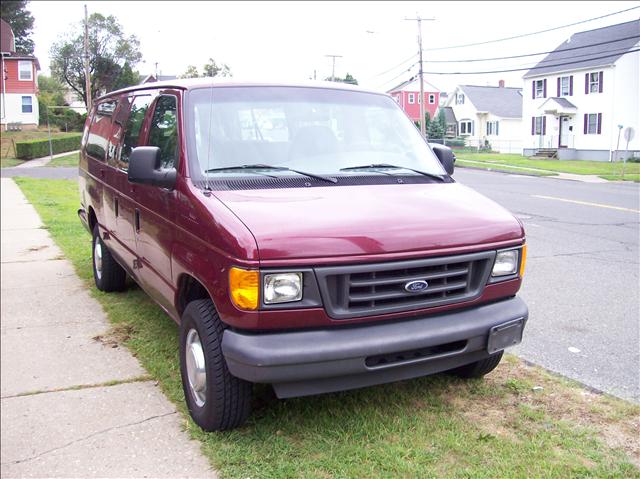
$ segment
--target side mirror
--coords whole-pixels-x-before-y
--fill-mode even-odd
[[[440,144],[433,143],[429,143],[433,151],[436,155],[447,173],[447,174],[452,175],[454,171],[454,169],[456,158],[451,148]]]
[[[160,147],[142,146],[133,149],[129,158],[128,181],[132,183],[147,184],[169,189],[173,189],[175,187],[177,172],[175,168],[162,168],[161,164]]]

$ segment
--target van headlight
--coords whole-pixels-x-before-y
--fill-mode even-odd
[[[270,273],[264,275],[263,286],[263,296],[265,304],[271,304],[293,302],[302,300],[302,287],[303,289],[302,273],[298,272],[292,273]]]
[[[519,254],[519,250],[513,249],[514,250],[498,251],[495,259],[491,275],[493,277],[498,277],[512,275],[516,274],[518,272]]]

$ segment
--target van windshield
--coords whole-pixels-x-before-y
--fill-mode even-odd
[[[204,88],[191,90],[188,97],[186,121],[190,159],[195,157],[194,176],[206,178],[237,175],[264,174],[279,176],[289,174],[295,170],[316,175],[339,175],[362,174],[364,169],[384,174],[418,174],[422,172],[438,176],[447,175],[440,163],[412,123],[391,98],[378,94],[326,88],[298,87],[245,86]]]

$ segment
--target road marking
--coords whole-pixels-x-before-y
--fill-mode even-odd
[[[532,195],[532,197],[559,201],[577,204],[589,206],[592,206],[629,212],[640,213],[640,210],[622,207],[610,205],[588,202],[581,201],[542,195]]]

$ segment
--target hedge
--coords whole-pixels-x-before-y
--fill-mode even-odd
[[[49,139],[38,139],[36,140],[31,140],[16,142],[16,157],[20,159],[26,160],[48,156],[49,152]],[[51,139],[51,143],[53,154],[77,150],[80,148],[82,134],[70,134],[62,137],[58,136]]]

